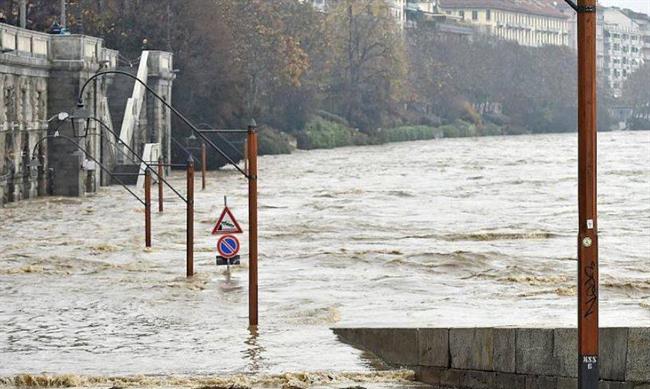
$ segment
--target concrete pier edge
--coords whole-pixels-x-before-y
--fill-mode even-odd
[[[417,380],[437,387],[483,389],[501,388],[506,389],[520,388],[567,389],[577,387],[577,328],[530,328],[488,327],[484,328],[333,328],[334,333],[344,342],[374,354],[389,364],[414,370]],[[650,328],[618,327],[600,329],[600,354],[599,363],[601,389],[650,389]]]

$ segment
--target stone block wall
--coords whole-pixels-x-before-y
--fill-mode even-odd
[[[460,388],[531,388],[560,389],[577,387],[577,330],[566,328],[338,328],[333,331],[344,341],[375,354],[390,364],[414,369],[420,381],[441,387]],[[600,333],[600,366],[601,388],[650,389],[650,328],[601,328]]]
[[[103,170],[83,171],[77,155],[71,156],[69,145],[46,138],[57,130],[59,134],[72,137],[89,134],[78,144],[110,170],[117,164],[113,137],[92,119],[87,127],[83,120],[74,129],[69,122],[48,121],[53,115],[64,112],[74,115],[78,96],[83,84],[97,72],[116,69],[118,65],[118,52],[104,48],[102,39],[83,35],[50,35],[0,23],[0,206],[6,203],[48,194],[48,187],[57,195],[78,196],[97,190],[98,186],[110,184],[110,177]],[[114,75],[98,78],[86,87],[83,98],[86,112],[102,121],[113,130],[117,127],[111,122],[117,115],[111,115],[112,104],[109,90],[115,86],[118,91],[132,91],[134,80]],[[164,152],[168,157],[171,132],[170,112],[152,98],[147,100],[141,125],[133,137],[144,142],[161,142]],[[170,103],[172,83],[175,77],[172,67],[172,53],[152,51],[148,63],[150,76],[147,84]],[[37,168],[29,165],[33,156],[40,160],[41,166]]]

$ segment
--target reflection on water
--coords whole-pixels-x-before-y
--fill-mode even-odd
[[[339,325],[385,326],[390,325],[469,326],[482,325],[575,326],[576,284],[576,136],[556,135],[441,140],[298,153],[288,156],[263,157],[260,161],[260,328],[255,330],[247,328],[247,236],[242,235],[242,265],[227,270],[215,267],[215,237],[209,234],[220,212],[224,193],[240,222],[246,226],[246,182],[233,171],[211,172],[207,190],[196,193],[196,278],[185,280],[185,210],[181,201],[170,201],[163,214],[153,214],[153,249],[143,249],[143,210],[119,187],[104,188],[98,195],[82,199],[49,198],[14,204],[0,210],[0,375],[31,373],[70,373],[91,376],[152,374],[202,376],[241,374],[249,380],[287,372],[319,372],[324,375],[347,371],[372,375],[378,361],[337,341],[328,328]],[[650,132],[599,134],[599,197],[601,260],[601,324],[606,325],[650,325],[650,164]],[[176,187],[184,188],[182,172],[171,177]]]
[[[264,348],[258,344],[258,340],[259,334],[257,327],[251,326],[249,330],[250,335],[245,342],[248,347],[244,354],[246,359],[248,359],[249,363],[249,371],[260,371],[261,364],[263,357]]]

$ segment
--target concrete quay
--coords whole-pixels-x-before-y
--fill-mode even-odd
[[[333,328],[334,333],[344,342],[374,354],[389,364],[415,370],[417,380],[441,388],[502,389],[562,389],[577,388],[577,330],[573,328],[505,328]],[[600,328],[600,357],[599,362],[601,389],[650,389],[650,328]]]

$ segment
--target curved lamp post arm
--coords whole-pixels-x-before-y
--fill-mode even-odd
[[[209,132],[216,134],[225,144],[229,146],[231,150],[242,157],[242,159],[246,157],[247,156],[243,156],[241,150],[236,149],[236,147],[227,139],[220,133],[218,132]],[[203,133],[212,130],[212,126],[206,123],[200,123],[197,127],[198,130]],[[202,129],[198,127],[205,127],[207,126],[209,128]]]
[[[112,74],[119,74],[130,78],[141,84],[146,90],[154,96],[164,105],[168,108],[196,134],[204,141],[220,154],[226,161],[247,178],[250,178],[247,173],[243,170],[225,153],[208,138],[203,134],[180,112],[168,103],[144,82],[137,77],[127,72],[118,70],[109,70],[107,71],[99,72],[90,77],[81,87],[78,98],[78,107],[84,107],[83,98],[83,94],[85,89],[90,82],[95,79],[102,76]]]
[[[120,178],[112,174],[112,172],[103,165],[97,160],[93,157],[83,148],[76,143],[72,138],[62,135],[48,135],[38,140],[34,146],[32,153],[33,159],[35,158],[36,154],[36,150],[39,145],[44,141],[50,138],[60,138],[64,139],[75,146],[78,149],[83,152],[85,156],[100,166],[100,168],[106,172],[110,176],[116,180],[125,189],[143,205],[146,206],[145,202],[131,190],[130,190]]]
[[[150,172],[163,182],[169,188],[182,200],[187,204],[187,199],[183,196],[160,175],[156,171],[156,170],[151,168],[151,165],[142,158],[128,145],[121,141],[120,137],[103,122],[95,117],[90,116],[88,119],[93,120],[99,124],[101,128],[107,131],[116,137],[117,143],[123,145],[139,162],[144,164]],[[119,149],[119,146],[118,149],[123,155],[127,156],[125,152]]]

